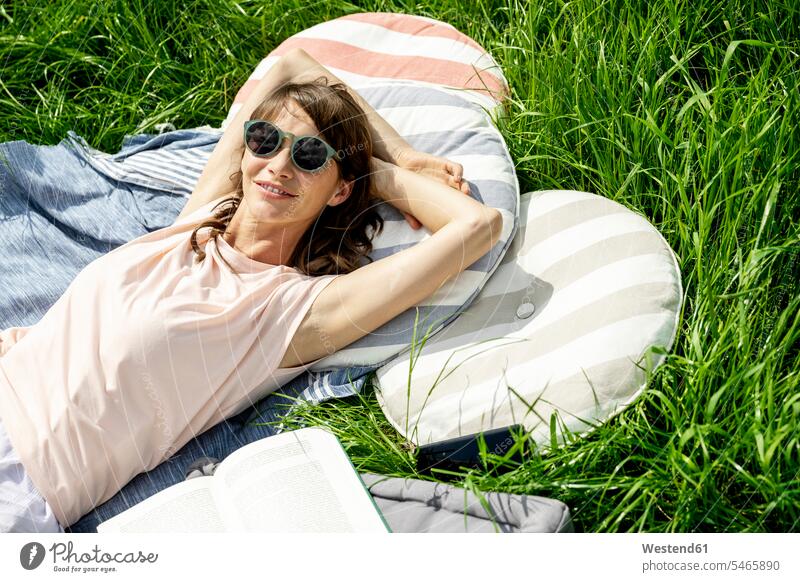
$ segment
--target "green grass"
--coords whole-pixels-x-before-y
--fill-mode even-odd
[[[57,144],[71,128],[101,151],[117,152],[125,134],[154,131],[158,122],[183,127],[221,124],[237,90],[263,56],[286,37],[319,22],[351,12],[369,10],[415,13],[448,21],[490,50],[506,72],[514,94],[501,127],[513,155],[523,190],[572,189],[596,192],[646,216],[663,234],[679,259],[686,296],[674,349],[639,400],[588,437],[531,458],[510,473],[464,473],[459,482],[470,487],[551,496],[569,503],[578,531],[800,531],[800,405],[798,349],[800,342],[800,193],[798,188],[800,15],[795,2],[611,1],[474,3],[466,0],[415,2],[265,2],[197,1],[183,8],[151,0],[57,0],[53,2],[18,2],[0,7],[0,141],[23,139],[32,143]],[[414,477],[414,452],[385,420],[370,387],[363,395],[302,409],[291,422],[323,425],[339,436],[359,470]]]

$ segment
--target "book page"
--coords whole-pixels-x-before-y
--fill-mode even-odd
[[[184,533],[207,532],[223,532],[227,530],[217,507],[210,485],[214,478],[210,476],[194,478],[174,485],[152,496],[131,508],[100,524],[97,528],[98,533],[152,533],[169,532]]]
[[[232,524],[234,520],[229,514],[236,514],[239,531],[270,532],[386,532],[388,528],[377,507],[335,436],[324,429],[310,427],[276,435],[246,446],[227,457],[219,466],[214,477],[221,508]]]

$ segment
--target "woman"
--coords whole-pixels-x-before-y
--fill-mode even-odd
[[[489,251],[500,237],[501,215],[466,196],[459,165],[413,150],[364,101],[303,51],[293,50],[271,68],[221,138],[190,199],[174,224],[124,244],[85,267],[36,326],[4,330],[0,343],[0,531],[59,531],[114,495],[136,475],[161,463],[195,436],[269,394],[325,356],[352,343],[433,294],[444,283]],[[397,207],[415,227],[418,219],[432,235],[415,246],[381,260],[362,265],[372,247],[371,238],[383,224],[372,203],[385,201]]]

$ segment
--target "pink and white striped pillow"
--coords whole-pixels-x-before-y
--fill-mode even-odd
[[[237,94],[222,129],[231,121],[256,85],[278,58],[293,48],[301,48],[354,89],[377,82],[383,83],[395,81],[405,85],[414,84],[433,86],[458,93],[463,97],[493,112],[509,94],[508,84],[499,66],[486,50],[451,25],[426,17],[387,13],[358,13],[321,23],[298,33],[283,42],[263,59]]]

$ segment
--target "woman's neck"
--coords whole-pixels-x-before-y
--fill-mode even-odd
[[[292,255],[304,231],[296,224],[285,225],[281,224],[276,225],[257,221],[243,212],[236,211],[222,236],[229,245],[255,261],[271,265],[283,265],[288,266]]]

